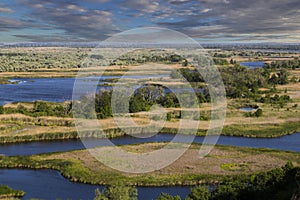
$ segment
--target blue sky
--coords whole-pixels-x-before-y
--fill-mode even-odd
[[[201,42],[289,42],[298,43],[300,39],[300,0],[151,0],[88,0],[82,1],[72,0],[0,0],[0,42],[42,42],[49,41],[53,42],[84,41],[100,41],[117,33],[134,28],[143,27],[163,27],[182,32],[195,39]]]

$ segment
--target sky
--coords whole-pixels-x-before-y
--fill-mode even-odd
[[[167,28],[181,32],[200,42],[207,43],[227,43],[248,42],[257,43],[262,42],[299,43],[300,39],[300,0],[80,0],[0,0],[0,43],[23,42],[78,42],[101,41],[118,33],[135,28],[146,27],[160,27]]]

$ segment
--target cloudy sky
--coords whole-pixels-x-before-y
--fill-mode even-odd
[[[134,28],[143,27],[163,27],[182,32],[195,39],[201,42],[300,42],[300,0],[80,0],[0,0],[0,42],[24,42],[28,41],[37,42],[52,41],[50,42],[69,41],[100,41],[116,33]]]

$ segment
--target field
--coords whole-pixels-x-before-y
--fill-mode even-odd
[[[235,147],[216,146],[208,156],[202,159],[199,158],[199,151],[200,145],[194,144],[180,158],[168,167],[152,172],[145,174],[132,174],[119,172],[104,165],[98,161],[86,150],[82,150],[67,152],[46,154],[27,156],[6,157],[4,156],[0,157],[0,166],[7,168],[29,168],[38,169],[42,168],[57,169],[66,177],[73,181],[80,182],[98,184],[113,184],[116,180],[121,182],[123,181],[131,185],[152,186],[181,185],[195,185],[201,183],[213,183],[222,181],[222,177],[235,175],[248,174],[253,174],[259,172],[266,171],[283,166],[287,161],[292,161],[295,166],[300,166],[300,155],[296,153],[262,149],[255,149]],[[154,150],[162,147],[165,143],[146,143],[148,144],[127,145],[120,147],[133,152],[145,152]],[[98,147],[105,151],[111,147]]]
[[[156,52],[152,50],[148,52],[138,50],[114,60],[108,55],[95,55],[91,48],[62,48],[58,47],[46,48],[37,48],[2,48],[0,55],[0,84],[18,84],[9,81],[14,78],[38,78],[69,77],[69,78],[104,75],[111,76],[98,86],[116,86],[120,76],[125,74],[130,76],[151,75],[170,75],[170,69],[180,73],[190,84],[193,88],[199,101],[196,108],[192,106],[182,107],[178,106],[177,99],[163,92],[165,88],[159,86],[184,88],[185,86],[175,74],[147,80],[132,78],[126,79],[130,86],[143,84],[142,89],[132,95],[130,104],[134,105],[126,116],[131,118],[136,125],[118,124],[111,112],[111,93],[106,91],[99,94],[96,99],[101,106],[95,107],[97,119],[90,119],[84,110],[74,110],[74,104],[79,102],[84,105],[90,101],[89,96],[83,97],[79,101],[51,102],[36,101],[32,102],[12,102],[0,107],[0,143],[11,143],[79,138],[75,124],[77,120],[72,117],[79,113],[79,125],[91,125],[79,136],[84,137],[105,137],[109,138],[125,136],[123,128],[133,133],[141,130],[149,132],[147,128],[150,124],[160,125],[162,120],[157,110],[151,110],[153,105],[160,104],[166,115],[163,122],[163,128],[158,132],[176,134],[180,127],[181,117],[183,113],[199,111],[201,116],[193,115],[186,127],[182,127],[185,134],[190,134],[190,124],[197,124],[197,136],[205,136],[210,125],[212,111],[219,108],[212,108],[210,94],[206,91],[209,86],[198,73],[194,66],[188,64],[189,59],[160,50]],[[218,145],[204,158],[199,158],[199,144],[192,144],[183,156],[167,167],[145,174],[120,172],[108,167],[97,160],[91,153],[110,152],[110,157],[114,153],[112,147],[101,147],[93,149],[43,154],[28,156],[9,156],[0,155],[0,168],[54,169],[60,171],[63,176],[75,182],[105,185],[112,185],[118,182],[133,186],[163,186],[184,185],[191,186],[205,184],[222,184],[224,180],[229,178],[250,176],[280,168],[290,161],[296,167],[300,166],[300,153],[263,149],[222,146]],[[300,79],[299,54],[291,53],[270,53],[247,51],[210,49],[208,50],[221,74],[226,90],[226,116],[221,134],[231,136],[272,138],[294,133],[300,131]],[[123,145],[119,148],[135,153],[146,153],[162,148],[167,143],[143,143],[132,145]],[[263,69],[255,69],[249,70],[238,64],[243,61],[263,61],[267,63]],[[14,191],[3,186],[3,194],[9,193],[23,196],[22,191]],[[176,145],[186,144],[176,144],[167,150],[176,151]],[[253,108],[249,113],[240,108]],[[88,57],[89,68],[83,60]],[[151,164],[154,160],[150,160],[143,164]],[[103,130],[104,135],[98,131],[99,127]],[[109,161],[116,162],[108,157]]]

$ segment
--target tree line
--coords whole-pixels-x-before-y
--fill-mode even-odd
[[[300,167],[294,167],[292,163],[288,162],[285,166],[268,171],[250,175],[241,175],[226,177],[223,180],[218,186],[210,187],[201,185],[193,187],[185,200],[233,200],[263,200],[267,199],[278,200],[296,200],[300,198]],[[98,190],[95,191],[95,196],[94,200],[137,200],[138,194],[136,188],[123,185],[116,185],[108,187],[101,192]],[[156,200],[181,200],[181,196],[173,196],[163,192]]]
[[[120,113],[134,113],[144,111],[149,111],[152,106],[156,104],[159,104],[166,108],[175,107],[180,107],[180,103],[178,99],[174,93],[169,91],[163,86],[159,85],[148,84],[141,87],[136,90],[129,100],[129,110],[119,110]],[[95,97],[89,96],[85,96],[81,97],[80,102],[80,106],[77,107],[76,111],[77,116],[85,118],[95,117],[93,113],[95,113],[98,119],[103,119],[107,118],[112,117],[112,91],[108,90],[102,90],[95,95]],[[192,101],[195,103],[208,102],[210,99],[208,93],[204,94],[200,92],[196,92],[196,102]],[[187,101],[191,99],[192,92],[181,93],[180,96]],[[122,101],[113,101],[113,103],[125,103]],[[115,105],[119,108],[123,108],[124,105]],[[193,106],[192,104],[188,104],[189,106]]]

